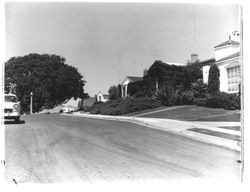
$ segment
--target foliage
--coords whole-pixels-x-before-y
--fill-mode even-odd
[[[231,94],[223,92],[222,92],[211,95],[209,95],[205,98],[197,98],[194,100],[194,104],[200,106],[202,106],[214,108],[221,108],[229,110],[241,109],[240,96],[237,94]]]
[[[152,80],[149,76],[145,76],[143,79],[143,80],[132,82],[131,81],[128,85],[128,94],[132,97],[151,97],[153,94],[155,90],[154,84]]]
[[[220,79],[219,81],[220,76],[220,72],[218,66],[216,64],[212,64],[209,70],[208,83],[208,90],[209,94],[217,94],[215,93],[219,92],[220,86]]]
[[[108,91],[109,93],[109,98],[110,100],[114,100],[119,98],[119,90],[117,86],[114,85],[110,87]]]
[[[188,65],[184,66],[184,70],[183,74],[184,72],[183,86],[186,90],[191,88],[191,84],[197,81],[198,80],[203,78],[202,69],[202,65],[198,62]]]
[[[94,104],[89,110],[90,113],[93,114],[112,115],[120,115],[133,112],[142,110],[155,108],[160,106],[160,104],[152,99],[147,97],[143,98],[130,98],[113,100],[108,101],[105,103],[101,103],[99,102]]]
[[[157,91],[156,92],[154,96],[154,98],[155,100],[160,102],[162,105],[167,106],[175,105],[177,103],[178,97],[178,91],[176,91],[172,85],[173,84],[166,84]]]
[[[199,98],[194,98],[193,102],[194,102],[195,105],[200,106],[207,106],[207,98],[201,98],[197,97]]]
[[[118,87],[118,97],[121,98],[122,96],[122,89],[121,84],[118,84],[117,89]]]
[[[191,64],[193,65],[182,66],[170,65],[161,61],[157,60],[156,60],[153,65],[149,68],[148,73],[148,75],[153,81],[155,85],[156,80],[158,83],[160,88],[166,84],[166,83],[170,83],[176,88],[182,86],[185,90],[189,90],[192,82],[193,83],[202,77],[202,66],[199,62]]]
[[[240,109],[240,98],[238,94],[231,94],[223,92],[222,92],[220,93],[219,93],[212,95],[207,98],[207,102],[206,105],[207,107],[218,108],[222,108],[230,110]]]
[[[148,73],[148,75],[153,81],[155,85],[156,80],[158,82],[159,88],[163,87],[166,83],[170,83],[175,87],[176,87],[183,84],[183,71],[184,67],[182,66],[170,65],[161,61],[157,60],[158,61],[155,61],[153,65],[149,68]]]
[[[192,91],[186,90],[186,91],[184,90],[182,91],[180,91],[179,90],[177,99],[176,104],[179,105],[192,105],[193,103],[194,97],[194,93]]]
[[[190,90],[192,91],[195,98],[201,98],[206,97],[206,96],[208,93],[208,88],[207,84],[204,83],[202,79],[198,79],[197,81],[191,84],[191,88]]]
[[[57,55],[51,55],[45,54],[41,55],[37,54],[31,54],[20,57],[13,57],[5,63],[5,91],[11,91],[10,87],[15,87],[13,91],[21,101],[22,110],[26,112],[29,111],[30,99],[30,93],[33,92],[33,108],[34,112],[38,112],[43,108],[52,108],[73,97],[76,99],[78,97],[82,98],[87,95],[84,94],[83,87],[85,83],[82,76],[75,67],[65,64],[65,58]]]

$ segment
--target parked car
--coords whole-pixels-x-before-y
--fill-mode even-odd
[[[20,114],[21,108],[19,102],[18,103],[16,95],[12,94],[4,94],[4,119],[13,119],[16,121],[14,122],[19,122],[21,114],[21,112]]]
[[[71,107],[64,107],[63,110],[64,114],[65,113],[73,112],[75,109]]]

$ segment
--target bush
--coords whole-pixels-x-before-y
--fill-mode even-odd
[[[212,95],[210,95],[207,99],[206,107],[218,108],[222,108],[230,110],[240,109],[241,108],[240,103],[240,96],[237,94],[230,94],[223,92]]]
[[[208,107],[215,108],[221,108],[225,109],[230,110],[240,109],[240,96],[237,94],[231,94],[223,92],[221,92],[213,95],[209,95],[205,98],[196,98],[194,99],[194,103],[195,105]]]
[[[91,107],[90,112],[92,114],[112,115],[120,115],[133,112],[142,110],[155,108],[160,106],[160,103],[157,102],[150,98],[146,97],[144,98],[133,98],[119,99],[112,101],[108,101],[105,103],[96,103]]]
[[[176,104],[178,100],[178,90],[177,92],[171,84],[167,84],[165,85],[156,92],[154,96],[154,99],[162,104],[162,105],[167,106],[171,106]]]
[[[207,98],[195,98],[193,102],[194,102],[195,105],[200,106],[206,106],[207,104]]]
[[[178,95],[176,104],[181,105],[191,105],[195,102],[193,102],[194,98],[194,95],[192,91],[180,91]]]
[[[191,91],[192,91],[195,98],[202,98],[206,97],[206,96],[208,93],[208,88],[207,84],[204,83],[202,79],[197,80],[194,84],[193,82],[191,85]]]

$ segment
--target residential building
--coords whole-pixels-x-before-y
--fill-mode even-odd
[[[109,100],[109,95],[108,94],[104,94],[101,92],[99,92],[96,96],[95,94],[96,100],[96,101],[101,102],[105,102]]]
[[[231,39],[231,36],[229,36],[229,39],[215,46],[214,47],[215,59],[215,63],[218,67],[220,71],[220,91],[230,93],[237,93],[239,90],[239,85],[241,81],[240,64],[240,43],[236,41]],[[209,70],[212,62],[208,64],[203,66],[203,79],[204,83],[207,83],[208,81]]]
[[[131,81],[132,82],[138,81],[143,79],[143,77],[129,76],[128,76],[122,81],[121,86],[121,95],[123,99],[125,97],[129,94],[127,93],[128,85]],[[144,69],[144,73],[146,73],[145,71]]]

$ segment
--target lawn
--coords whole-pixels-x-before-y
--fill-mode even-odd
[[[233,111],[231,110],[218,109],[210,108],[195,106],[190,106],[192,105],[188,106],[179,106],[178,108],[172,107],[166,108],[165,112],[164,110],[163,112],[161,107],[160,109],[161,111],[157,112],[156,109],[150,111],[156,111],[156,112],[148,114],[143,114],[146,112],[150,112],[149,110],[135,113],[134,114],[141,117],[160,118],[164,118],[181,120],[194,121],[224,121],[239,122],[240,120],[240,111],[236,110]],[[133,117],[133,114],[128,115]],[[143,115],[138,115],[141,113]]]

